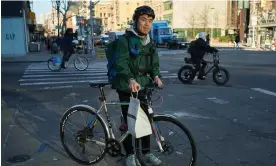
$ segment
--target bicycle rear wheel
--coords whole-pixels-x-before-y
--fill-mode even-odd
[[[151,146],[150,151],[157,157],[162,161],[162,166],[169,165],[180,166],[195,166],[196,162],[197,152],[195,142],[189,130],[181,123],[176,119],[175,118],[164,115],[158,115],[153,117],[153,122],[154,120],[152,127],[154,127],[158,133],[157,133],[157,137],[153,137],[159,139],[160,137],[162,149],[165,151],[161,152],[156,140],[151,138]],[[173,139],[169,140],[171,138],[179,134],[184,135],[184,138],[178,138],[178,140]],[[191,151],[187,156],[187,153],[180,149],[182,146],[189,147],[184,149],[187,150]],[[172,126],[172,129],[179,129],[178,133],[170,129],[169,130],[166,128],[170,126]],[[137,159],[139,156],[139,159],[140,163],[144,160],[142,155],[137,155]],[[184,139],[187,138],[188,140],[186,144],[185,145]],[[161,124],[163,123],[167,123],[166,125],[162,127]],[[165,157],[171,155],[167,158],[169,159],[165,159]],[[173,144],[177,144],[174,147]],[[154,132],[153,135],[156,135]],[[176,158],[179,157],[179,159]]]
[[[77,70],[82,71],[86,70],[87,69],[89,64],[87,58],[81,56],[77,56],[77,57],[74,62],[74,66]]]
[[[75,161],[81,164],[88,165],[97,163],[102,160],[105,155],[107,151],[107,144],[108,138],[107,129],[105,128],[104,121],[96,115],[94,111],[88,108],[84,107],[73,107],[65,113],[61,119],[60,126],[60,138],[63,146],[66,152],[69,156],[71,158]],[[71,144],[68,140],[65,140],[66,136],[65,136],[68,130],[72,140]],[[73,152],[71,147],[75,147],[81,150],[81,152]],[[102,132],[98,132],[97,128],[99,125],[103,130]],[[72,118],[72,116],[79,113],[81,113],[79,117]],[[90,150],[101,154],[95,155],[97,154],[91,154]],[[89,122],[93,123],[92,127],[89,127]],[[93,160],[89,157],[83,155],[93,156]],[[86,117],[85,114],[91,115],[90,117]],[[70,125],[69,127],[66,127],[66,123]],[[100,145],[102,148],[104,149],[100,149]],[[96,118],[93,122],[91,121]],[[88,145],[86,144],[91,143]],[[72,138],[73,135],[73,140]]]
[[[47,63],[48,68],[52,71],[55,71],[56,72],[61,70],[61,64],[59,63],[54,63],[54,62],[53,58],[50,58]]]

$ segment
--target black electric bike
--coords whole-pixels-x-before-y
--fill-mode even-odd
[[[205,75],[206,75],[212,71],[213,73],[213,81],[218,85],[222,85],[226,84],[229,80],[230,74],[229,76],[229,72],[224,68],[219,66],[220,61],[218,53],[213,53],[213,61],[204,61],[208,64],[207,65],[205,69]],[[183,68],[182,66],[178,72],[178,78],[181,82],[185,84],[190,83],[194,80],[192,80],[189,79],[192,72],[195,68],[195,63],[194,65],[191,58],[189,58],[185,57],[184,60],[186,64],[192,64],[190,65],[184,65]],[[209,69],[209,65],[212,64],[212,65]]]

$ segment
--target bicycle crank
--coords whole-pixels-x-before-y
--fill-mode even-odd
[[[113,139],[109,139],[107,142],[107,152],[110,156],[115,157],[120,156],[124,156],[121,152],[121,146],[119,142],[117,140]]]

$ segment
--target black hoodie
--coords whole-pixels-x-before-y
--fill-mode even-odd
[[[198,38],[198,39],[194,41],[193,45],[191,45],[191,54],[192,58],[198,58],[202,59],[204,56],[205,52],[214,53],[212,52],[217,52],[218,50],[216,48],[212,47],[209,46],[206,41],[200,38]]]

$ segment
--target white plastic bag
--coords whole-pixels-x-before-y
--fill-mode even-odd
[[[135,98],[131,96],[130,98],[130,102],[128,110],[127,120],[127,124],[129,132],[136,138],[140,138],[144,136],[151,135],[152,133],[152,129],[148,118],[146,114],[142,109],[140,106],[140,102],[138,98]]]

